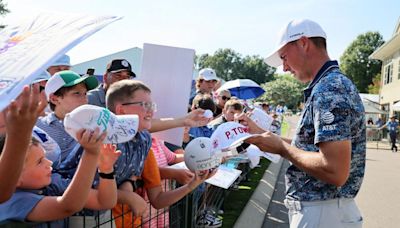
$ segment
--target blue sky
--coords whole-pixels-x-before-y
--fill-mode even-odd
[[[112,24],[81,43],[69,52],[73,63],[77,63],[133,47],[142,47],[144,43],[150,43],[195,49],[197,54],[213,53],[219,48],[230,48],[244,55],[259,55],[264,57],[273,50],[276,43],[276,34],[283,25],[292,19],[299,18],[307,18],[317,21],[326,31],[328,38],[328,51],[332,59],[338,59],[345,49],[359,34],[369,31],[379,31],[383,36],[384,40],[389,40],[399,19],[400,0],[383,0],[379,1],[365,0],[306,0],[302,1],[286,0],[273,1],[267,0],[210,0],[192,1],[188,0],[148,1],[124,0],[105,1],[83,0],[56,1],[52,0],[5,0],[11,13],[1,20],[5,23],[23,18],[33,13],[44,11],[56,11],[104,15],[112,15],[123,16],[123,19]]]

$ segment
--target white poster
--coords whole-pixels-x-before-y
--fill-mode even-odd
[[[152,89],[152,98],[157,104],[157,111],[155,114],[155,118],[173,117],[181,117],[186,115],[188,106],[193,72],[195,51],[193,49],[189,49],[149,44],[144,44],[142,62],[142,71],[138,79],[142,81]],[[155,133],[154,136],[158,138],[177,145],[182,145],[183,128],[176,128],[169,130]]]
[[[219,166],[215,175],[205,181],[207,183],[221,188],[228,189],[240,175],[242,171],[237,169],[231,168],[229,168],[223,164]],[[188,169],[185,163],[186,162],[181,162],[168,167],[179,169]]]
[[[80,42],[112,22],[122,18],[114,16],[95,16],[55,13],[43,13],[28,20],[22,21],[16,24],[10,24],[4,29],[0,31],[0,110],[2,110],[14,99],[19,95],[25,85],[30,84],[35,78],[39,74],[47,68],[51,62],[58,58]]]

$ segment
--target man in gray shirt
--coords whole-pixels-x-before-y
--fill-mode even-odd
[[[126,79],[133,79],[137,76],[132,70],[131,64],[127,60],[123,59],[113,59],[107,66],[105,74],[103,76],[103,82],[95,89],[88,91],[87,95],[88,99],[88,103],[94,105],[102,107],[106,107],[105,100],[106,92],[109,87],[115,82]]]

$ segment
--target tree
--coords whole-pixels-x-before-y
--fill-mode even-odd
[[[223,79],[227,81],[232,80],[238,78],[238,73],[242,65],[241,58],[240,54],[231,49],[218,49],[213,55],[205,54],[199,57],[199,62],[198,64],[200,69],[208,67],[214,69],[216,72],[218,77]]]
[[[4,15],[10,12],[9,9],[5,8],[7,7],[7,4],[2,1],[4,0],[0,0],[0,15]],[[4,25],[0,25],[0,29],[4,28],[5,27]]]
[[[382,36],[379,32],[367,32],[367,33],[359,35],[347,48],[343,54],[340,58],[340,63],[343,73],[347,75],[354,83],[359,91],[364,93],[368,91],[368,87],[372,82],[373,77],[377,75],[381,70],[381,60],[373,60],[368,58],[372,53],[384,43]]]
[[[260,84],[271,81],[274,79],[274,74],[276,70],[276,68],[271,67],[267,65],[264,61],[264,59],[260,57],[255,55],[256,56],[246,56],[243,60],[243,65],[240,71],[240,78],[247,78],[252,80],[259,84]]]
[[[381,86],[381,75],[379,72],[372,80],[372,84],[368,86],[368,93],[373,94],[379,94],[379,93]]]
[[[259,98],[256,100],[259,101],[266,102],[273,105],[282,104],[286,105],[290,109],[297,109],[299,105],[303,98],[303,90],[306,85],[301,83],[289,74],[283,74],[279,75],[274,75],[275,80],[264,84],[262,86],[266,92]]]
[[[199,68],[201,69],[206,67],[210,67],[216,71],[218,77],[228,81],[236,79],[242,79],[247,78],[252,80],[260,84],[269,81],[273,79],[273,75],[276,69],[272,68],[265,64],[262,58],[258,56],[247,56],[243,58],[240,54],[231,49],[218,49],[213,55],[205,54],[202,55],[197,58]]]

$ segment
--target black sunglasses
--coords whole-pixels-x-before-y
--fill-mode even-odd
[[[222,95],[221,99],[227,101],[228,99],[229,101],[231,97],[223,96]]]

